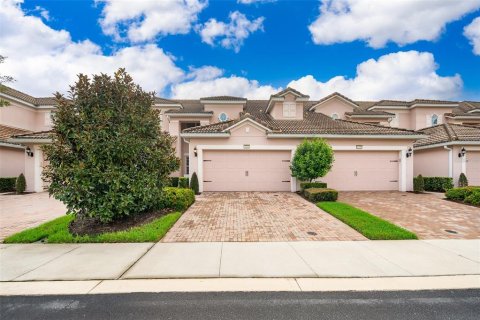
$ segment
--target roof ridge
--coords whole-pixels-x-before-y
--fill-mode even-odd
[[[341,121],[356,124],[375,127],[382,128],[384,128],[393,129],[401,131],[413,133],[417,131],[413,130],[401,128],[386,126],[378,124],[368,123],[352,121],[351,120],[338,119],[332,121]]]

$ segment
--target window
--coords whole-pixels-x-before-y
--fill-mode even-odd
[[[283,117],[288,118],[292,118],[296,117],[296,103],[294,102],[284,102],[283,105]]]
[[[187,154],[185,155],[184,156],[184,164],[185,166],[184,171],[185,175],[189,175],[189,155]]]
[[[438,124],[438,116],[435,114],[434,113],[431,117],[431,125],[434,126]]]
[[[221,113],[220,113],[218,117],[219,121],[223,122],[228,121],[229,118],[227,114],[223,112]]]
[[[333,113],[332,115],[331,113],[331,117],[333,120],[337,120],[339,117],[337,113]]]

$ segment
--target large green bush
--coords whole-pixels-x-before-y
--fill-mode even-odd
[[[291,169],[292,176],[297,178],[302,181],[306,181],[310,182],[315,179],[325,176],[331,169],[334,159],[334,154],[330,145],[323,139],[314,139],[312,140],[304,140],[297,148],[290,167]]]
[[[189,181],[188,177],[179,177],[178,183],[178,187],[181,188],[188,188],[189,186]]]
[[[420,193],[424,191],[425,190],[424,183],[424,177],[423,179],[422,175],[417,175],[419,176],[413,178],[413,189],[415,193]]]
[[[168,208],[182,211],[187,209],[195,200],[195,196],[193,190],[186,188],[178,188],[168,187],[164,189],[164,195],[161,200],[160,208]]]
[[[477,206],[480,205],[480,190],[474,190],[471,194],[466,197],[464,201],[466,203],[472,204]]]
[[[476,191],[480,191],[480,187],[475,187],[472,186],[468,187],[455,188],[448,190],[445,194],[446,198],[452,200],[463,201],[474,192]]]
[[[15,177],[8,177],[4,178],[0,178],[0,192],[10,192],[15,191],[15,186],[17,178]]]
[[[335,189],[321,188],[309,188],[311,189],[305,189],[304,194],[307,199],[312,202],[327,201],[336,201],[338,197],[338,191],[334,190]]]
[[[161,131],[158,118],[160,113],[153,108],[154,94],[143,91],[123,69],[119,69],[113,77],[104,74],[96,75],[91,79],[84,75],[78,75],[78,81],[71,87],[69,101],[57,93],[57,109],[53,117],[52,144],[43,147],[49,164],[44,171],[44,178],[51,182],[48,191],[57,199],[65,203],[69,213],[93,217],[104,223],[123,217],[141,213],[158,208],[163,197],[163,188],[169,183],[168,176],[180,166],[173,147],[174,138]]]
[[[425,191],[438,192],[444,192],[454,187],[453,182],[453,178],[447,177],[423,177],[424,181],[424,187]]]
[[[25,177],[23,173],[21,173],[16,180],[15,187],[15,189],[17,194],[21,194],[25,192],[26,188],[26,181]]]

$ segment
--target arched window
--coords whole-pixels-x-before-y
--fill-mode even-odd
[[[337,113],[333,113],[332,115],[331,113],[331,117],[333,120],[337,120],[339,117]]]
[[[229,118],[227,114],[223,112],[221,113],[220,113],[218,117],[219,121],[223,122],[228,121]]]
[[[431,118],[431,122],[432,126],[434,126],[438,124],[438,116],[435,114],[433,114]]]

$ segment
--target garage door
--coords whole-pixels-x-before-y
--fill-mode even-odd
[[[204,191],[291,191],[290,183],[291,177],[289,168],[291,155],[291,151],[251,151],[249,150],[227,151],[208,150],[204,152],[203,163],[203,187]]]
[[[480,186],[480,151],[468,151],[467,153],[467,157],[466,174],[469,181],[469,185],[476,186]]]
[[[338,190],[359,191],[364,190],[398,190],[399,186],[399,153],[396,151],[335,151],[335,161],[332,170],[321,180],[327,182],[328,187],[334,188]]]

